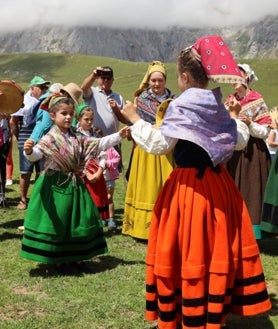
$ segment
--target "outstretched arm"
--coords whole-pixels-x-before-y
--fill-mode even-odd
[[[122,138],[126,138],[128,134],[129,127],[123,127],[119,132],[105,136],[105,137],[100,138],[99,145],[99,150],[106,150],[111,147],[117,145],[121,143]]]
[[[130,127],[132,137],[138,146],[142,148],[146,152],[155,154],[159,155],[160,154],[166,154],[170,152],[174,147],[177,142],[177,139],[172,138],[164,136],[159,129],[155,128],[149,123],[141,119],[136,110],[137,109],[136,104],[134,104],[129,101],[128,100],[121,113],[134,125]]]

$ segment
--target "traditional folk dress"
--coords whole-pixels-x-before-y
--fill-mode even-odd
[[[118,133],[99,139],[76,134],[71,130],[66,134],[62,133],[58,127],[54,127],[44,136],[34,148],[32,155],[26,155],[31,162],[40,158],[45,157],[45,171],[38,179],[34,186],[24,221],[25,229],[22,242],[21,257],[44,263],[58,263],[85,260],[107,252],[107,246],[103,231],[103,225],[96,207],[81,178],[85,164],[90,157],[96,157],[98,152],[119,143],[121,138]]]
[[[99,212],[99,214],[102,220],[105,221],[109,218],[109,209],[107,192],[105,180],[103,174],[98,181],[91,183],[85,175],[83,177],[86,186]],[[100,165],[104,169],[106,165],[106,152],[102,151],[98,155],[96,159],[90,158],[85,166],[85,171],[89,172],[90,174],[94,174],[98,169]],[[98,133],[98,129],[91,129],[91,131],[86,132],[79,127],[77,130],[80,134],[97,138],[101,137],[101,133]]]
[[[122,233],[139,239],[148,240],[149,230],[153,208],[160,190],[171,172],[173,168],[173,157],[171,153],[164,155],[159,155],[149,154],[140,148],[135,146],[133,152],[125,199],[125,204],[122,228]],[[174,97],[170,91],[166,88],[164,97],[160,99],[148,88],[138,96],[137,102],[137,111],[141,118],[152,124],[156,123],[156,115],[157,109],[163,100]]]
[[[262,97],[258,92],[252,90],[242,99],[238,98],[237,94],[231,95],[234,97],[241,103],[242,108],[240,114],[246,115],[252,122],[249,126],[250,134],[250,139],[245,149],[239,151],[235,151],[231,159],[227,164],[227,168],[243,196],[247,206],[252,222],[256,238],[260,240],[261,236],[260,227],[263,198],[271,164],[271,157],[267,145],[265,141],[269,133],[269,132],[266,126],[269,122],[270,118],[270,114],[266,105]]]
[[[261,220],[262,218],[261,227],[263,233],[265,232],[276,235],[278,234],[278,153],[277,151],[275,157],[272,161],[270,172],[269,174],[265,191],[262,215]]]
[[[232,155],[236,139],[236,123],[230,117],[221,101],[222,96],[219,89],[210,91],[191,87],[170,103],[160,129],[154,129],[147,123],[142,120],[137,121],[131,128],[132,136],[138,145],[148,152],[160,154],[174,147],[174,157],[176,165],[160,192],[154,208],[151,222],[146,259],[146,319],[150,321],[158,320],[158,329],[220,329],[225,322],[229,312],[241,315],[255,315],[269,310],[271,306],[266,287],[258,246],[254,237],[251,221],[246,205],[231,176],[223,165]]]

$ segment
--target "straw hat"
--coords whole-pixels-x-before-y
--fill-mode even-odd
[[[24,92],[20,86],[16,83],[14,81],[8,80],[0,80],[0,112],[10,114],[14,113],[20,109],[23,105],[24,96]]]
[[[82,89],[76,84],[72,82],[70,83],[69,83],[65,86],[63,86],[60,90],[61,93],[65,92],[72,98],[76,105],[80,104],[79,103],[79,100],[82,95]]]

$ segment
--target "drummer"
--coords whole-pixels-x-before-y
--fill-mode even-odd
[[[23,144],[25,140],[29,138],[32,132],[35,125],[36,119],[36,115],[40,105],[40,99],[48,90],[50,82],[39,76],[34,76],[29,85],[29,90],[24,96],[24,107],[22,108],[11,116],[10,124],[11,126],[12,132],[18,140],[19,157],[20,173],[20,200],[16,208],[20,210],[25,210],[27,206],[27,195],[32,174],[35,166],[37,175],[38,175],[43,168],[42,162],[30,163],[25,157],[23,153]]]
[[[18,110],[23,103],[23,91],[19,85],[14,82],[10,80],[0,80],[0,207],[6,208],[7,204],[5,194],[7,159],[8,154],[11,146],[11,133],[9,123],[10,114]]]
[[[7,156],[9,152],[10,147],[11,137],[9,123],[9,114],[4,113],[0,113],[0,207],[1,207],[5,208],[7,204],[6,201],[5,195],[6,173],[6,168]]]

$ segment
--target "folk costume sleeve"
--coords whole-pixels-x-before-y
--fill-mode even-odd
[[[165,137],[159,129],[155,128],[149,123],[144,121],[145,120],[139,119],[131,128],[131,134],[137,145],[141,147],[144,151],[158,155],[161,154],[165,154],[169,153],[169,151],[173,149],[178,139],[173,138],[169,137]]]

